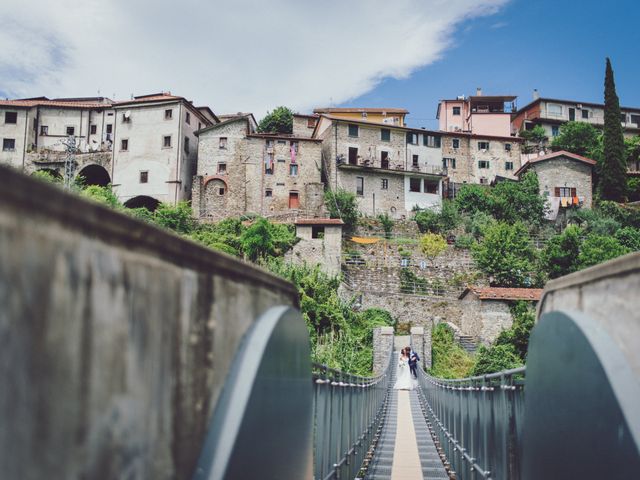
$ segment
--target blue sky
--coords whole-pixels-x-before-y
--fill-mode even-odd
[[[640,3],[629,0],[582,0],[578,2],[562,0],[512,0],[496,14],[467,21],[460,25],[452,37],[454,45],[445,51],[441,59],[413,73],[410,78],[403,80],[386,79],[372,91],[342,105],[404,107],[411,111],[408,120],[411,126],[431,128],[437,127],[435,116],[437,103],[440,98],[453,98],[458,95],[475,94],[476,87],[482,87],[484,94],[518,94],[518,107],[524,106],[531,101],[533,88],[537,88],[543,97],[603,102],[603,84],[606,55],[612,59],[617,89],[622,105],[640,107]]]

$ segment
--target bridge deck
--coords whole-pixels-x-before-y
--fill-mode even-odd
[[[369,467],[365,480],[445,480],[449,478],[439,456],[423,414],[417,390],[407,391],[399,391],[393,390],[390,395],[389,404],[380,439]],[[391,385],[395,382],[395,373]]]

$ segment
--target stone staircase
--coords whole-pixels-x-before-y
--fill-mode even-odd
[[[471,354],[475,353],[478,347],[478,341],[476,337],[467,335],[459,335],[458,340],[459,345],[466,351]]]

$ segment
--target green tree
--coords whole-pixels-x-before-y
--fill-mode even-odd
[[[267,113],[265,117],[260,120],[258,127],[258,131],[262,133],[272,133],[291,134],[293,130],[293,112],[288,108],[283,106],[279,106],[272,111]]]
[[[575,225],[569,225],[562,233],[551,238],[547,243],[541,253],[541,266],[550,278],[557,278],[573,272],[578,269],[578,257],[582,241],[581,238],[583,232],[581,228]]]
[[[524,153],[528,153],[539,152],[542,148],[544,143],[547,138],[546,132],[541,125],[536,125],[533,129],[529,130],[521,129],[519,133],[519,136],[524,139]]]
[[[523,362],[519,357],[513,345],[509,344],[502,344],[489,347],[482,345],[476,354],[476,361],[471,375],[478,376],[501,371],[516,368],[523,366]]]
[[[112,192],[111,186],[104,187],[96,185],[92,185],[87,187],[80,192],[82,196],[97,202],[102,203],[112,208],[117,209],[123,208],[122,205],[113,191]]]
[[[539,193],[539,183],[538,178],[535,172],[529,171],[522,176],[519,182],[501,182],[497,184],[491,192],[492,202],[491,208],[495,218],[509,223],[523,222],[533,227],[539,227],[544,222],[545,208],[545,202],[543,197]]]
[[[492,204],[490,188],[474,184],[464,184],[457,193],[454,201],[458,211],[471,214],[474,214],[478,212],[490,212]]]
[[[248,259],[255,262],[260,258],[264,258],[271,254],[274,250],[274,245],[272,236],[268,221],[263,218],[259,218],[249,227],[244,231],[240,239],[242,246],[242,250]]]
[[[190,205],[185,201],[180,201],[175,206],[165,203],[161,203],[155,211],[153,218],[155,223],[162,227],[172,230],[177,233],[182,234],[188,234],[192,233],[196,225]]]
[[[433,263],[433,260],[447,249],[447,242],[441,235],[432,233],[427,233],[420,238],[420,248],[423,254]]]
[[[586,268],[618,257],[629,253],[630,249],[622,245],[615,237],[593,234],[589,234],[582,244],[578,260],[580,269]]]
[[[598,142],[599,132],[594,126],[587,122],[570,121],[560,126],[560,134],[554,138],[551,145],[554,150],[565,150],[580,155],[590,157],[592,153],[598,146]]]
[[[632,227],[625,227],[620,229],[615,233],[615,237],[621,245],[633,251],[640,251],[640,230]]]
[[[343,189],[338,189],[336,192],[329,190],[325,192],[325,204],[329,210],[330,218],[340,218],[344,223],[345,231],[350,232],[355,229],[360,214],[357,205],[356,197],[354,194]]]
[[[499,222],[487,228],[483,240],[472,247],[473,256],[479,268],[488,276],[492,278],[491,284],[495,286],[508,287],[529,287],[534,281],[531,276],[534,270],[535,253],[527,229],[522,223],[518,222],[512,225],[503,222]]]
[[[432,331],[432,366],[429,371],[431,375],[441,378],[462,378],[468,376],[474,367],[474,358],[455,342],[453,333],[446,324],[440,323]]]
[[[599,190],[600,198],[619,202],[625,200],[626,190],[626,154],[622,127],[620,119],[621,113],[618,97],[616,91],[613,71],[608,57],[606,61],[605,83],[604,132],[603,143],[604,153],[602,161],[599,167]]]
[[[526,359],[530,333],[535,324],[536,313],[534,308],[528,302],[522,301],[516,301],[510,308],[513,319],[513,325],[509,329],[503,330],[495,341],[495,345],[503,345],[507,344],[513,346],[516,353],[523,363]]]

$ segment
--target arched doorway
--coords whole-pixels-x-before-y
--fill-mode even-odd
[[[203,197],[204,201],[204,211],[206,216],[220,216],[225,214],[227,207],[227,186],[223,179],[216,178],[212,178],[205,184]]]
[[[91,185],[106,186],[111,183],[111,179],[108,172],[104,167],[97,165],[89,165],[80,170],[77,177],[82,177],[84,185],[87,186]]]
[[[146,196],[136,196],[126,201],[124,204],[124,207],[133,209],[136,208],[145,208],[148,210],[153,212],[159,206],[160,202],[156,199],[152,197]]]

